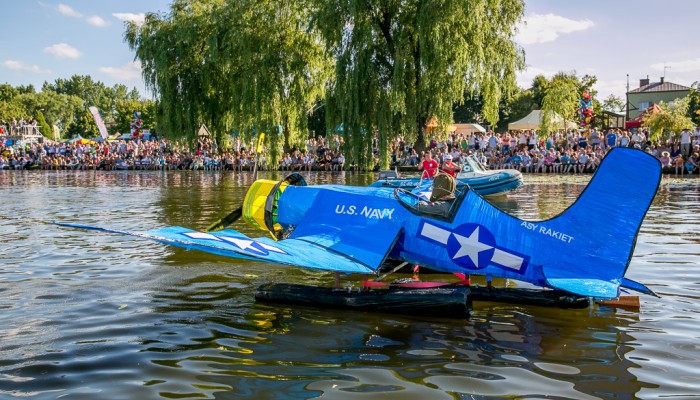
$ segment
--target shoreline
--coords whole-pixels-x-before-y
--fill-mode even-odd
[[[254,169],[246,167],[237,169],[207,169],[203,167],[195,169],[177,169],[149,168],[140,168],[133,166],[126,168],[105,169],[101,168],[90,168],[86,169],[72,168],[45,169],[38,166],[33,166],[29,168],[16,169],[8,168],[0,168],[0,172],[9,171],[47,171],[56,172],[61,171],[72,172],[140,172],[144,171],[153,172],[216,172],[221,173],[225,172],[252,173]],[[320,168],[287,170],[285,169],[270,169],[260,168],[257,172],[277,172],[288,173],[323,172],[336,173],[340,172],[361,173],[370,173],[377,174],[381,171],[378,169],[370,170],[359,170],[352,168],[341,170],[329,170]],[[592,176],[596,171],[587,171],[574,173],[570,172],[542,172],[522,171],[518,170],[525,176],[559,176],[563,177],[588,176]],[[700,178],[700,173],[677,175],[674,168],[662,168],[662,178]],[[406,174],[399,178],[411,178],[420,177],[420,170],[416,167],[409,167],[403,166],[396,169],[401,174]],[[493,171],[498,170],[507,170],[505,169],[493,169]]]

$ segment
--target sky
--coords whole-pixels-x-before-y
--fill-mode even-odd
[[[611,94],[624,98],[628,82],[630,91],[639,87],[639,80],[648,77],[654,83],[664,76],[666,81],[688,86],[700,79],[700,42],[697,37],[697,18],[700,14],[700,0],[591,0],[585,1],[527,0],[524,21],[519,25],[516,40],[525,51],[527,68],[518,75],[518,85],[527,89],[536,75],[543,74],[548,78],[559,71],[574,71],[579,75],[594,75],[599,79],[595,88],[601,101]],[[123,39],[125,21],[142,21],[147,12],[168,12],[170,0],[0,0],[2,34],[0,38],[0,82],[15,86],[32,84],[39,91],[46,80],[51,83],[60,78],[67,79],[74,75],[87,75],[110,86],[121,84],[137,89],[144,98],[153,96],[146,90],[141,77],[140,65]]]

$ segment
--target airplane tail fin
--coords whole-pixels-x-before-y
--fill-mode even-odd
[[[543,264],[543,273],[549,285],[574,293],[599,298],[617,298],[620,286],[629,286],[624,276],[632,256],[640,227],[656,193],[661,177],[660,162],[654,157],[640,150],[616,147],[607,154],[586,188],[574,204],[558,216],[541,224],[559,236],[561,248],[551,252],[553,258]]]

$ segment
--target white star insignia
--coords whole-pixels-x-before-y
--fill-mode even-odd
[[[459,249],[453,257],[453,259],[456,259],[468,256],[474,265],[478,266],[478,257],[480,252],[492,249],[493,247],[479,241],[479,227],[477,227],[468,238],[467,237],[452,233],[460,245]]]

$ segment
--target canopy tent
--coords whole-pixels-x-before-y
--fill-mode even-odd
[[[647,115],[655,113],[662,110],[655,104],[653,104],[646,108],[641,114],[636,117],[625,122],[625,129],[629,129],[638,128],[644,123],[644,119]]]
[[[487,132],[485,128],[479,124],[475,123],[462,123],[458,124],[450,125],[455,127],[454,133],[458,134],[484,133]]]
[[[508,124],[508,130],[538,130],[544,114],[542,110],[533,110],[525,117],[517,121]],[[554,127],[564,129],[575,129],[579,127],[574,122],[566,121],[559,115],[555,113],[554,120]]]
[[[79,141],[83,139],[81,135],[78,134],[73,137],[69,139],[64,140],[64,142],[69,143],[74,143]]]
[[[444,126],[444,129],[448,132],[453,132],[457,134],[463,134],[480,132],[485,134],[486,129],[480,125],[476,123],[460,123],[458,124],[449,124]],[[434,114],[428,121],[426,125],[428,132],[432,132],[437,131],[441,128],[439,122]]]

